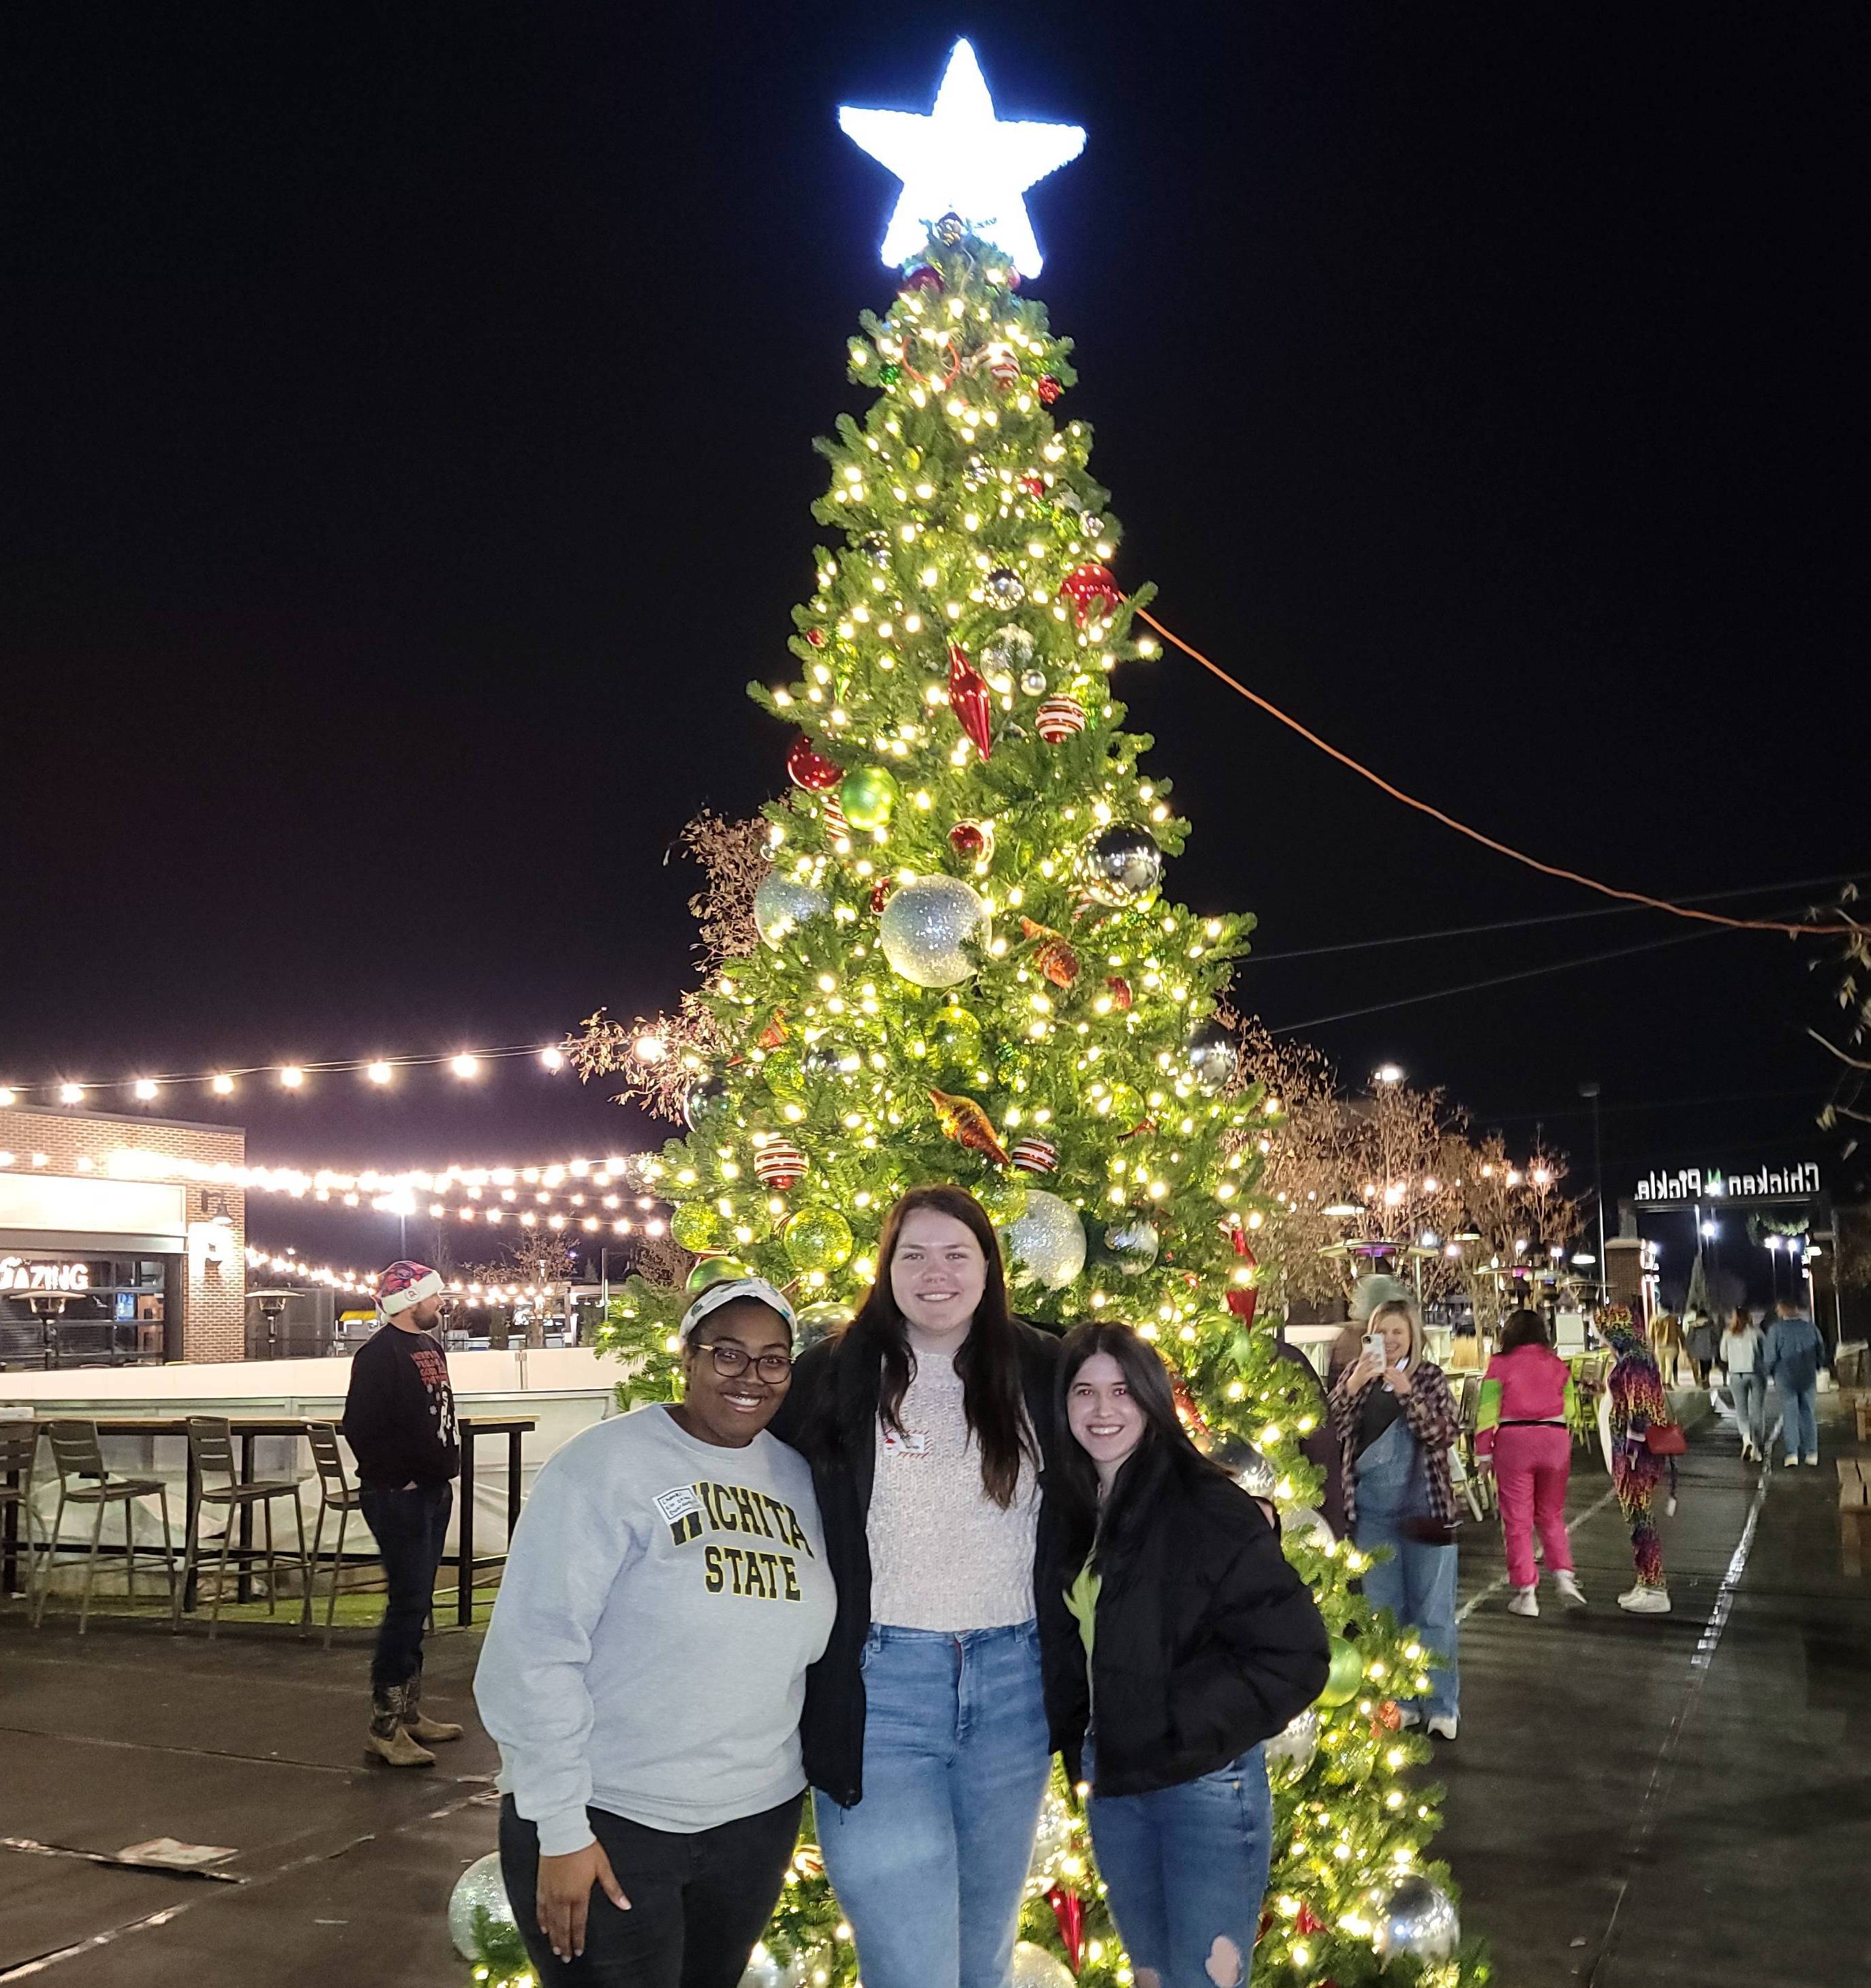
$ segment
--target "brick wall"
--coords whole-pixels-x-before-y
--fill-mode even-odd
[[[204,1125],[148,1117],[0,1107],[0,1151],[12,1154],[10,1172],[98,1178],[175,1179],[164,1160],[239,1168],[245,1164],[245,1134],[241,1128]],[[185,1211],[191,1232],[183,1272],[182,1357],[190,1362],[240,1360],[245,1354],[245,1191],[238,1186],[188,1182]],[[218,1261],[208,1256],[206,1230],[225,1226],[228,1237]],[[147,1162],[124,1163],[126,1149],[151,1156]]]

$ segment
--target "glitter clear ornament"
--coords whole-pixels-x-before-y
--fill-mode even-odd
[[[516,1929],[516,1919],[506,1891],[499,1852],[490,1852],[469,1865],[455,1883],[447,1909],[450,1935],[457,1951],[465,1960],[476,1960],[480,1952],[475,1938],[476,1911],[484,1911],[493,1926]],[[513,1944],[518,1944],[516,1929]]]
[[[703,1133],[723,1124],[729,1114],[730,1105],[724,1080],[719,1075],[704,1073],[692,1078],[684,1094],[682,1107],[685,1124],[692,1132]]]
[[[1077,1209],[1056,1194],[1035,1188],[1029,1192],[1025,1212],[1002,1232],[1011,1264],[1011,1280],[1015,1285],[1037,1283],[1050,1290],[1061,1290],[1072,1283],[1083,1270],[1086,1254],[1085,1235]]]
[[[753,1947],[738,1988],[803,1988],[807,1979],[804,1961],[798,1956],[785,1961],[770,1952],[762,1942]]]
[[[897,780],[886,769],[876,766],[861,766],[845,774],[838,789],[840,803],[845,819],[852,827],[868,830],[886,827],[893,813],[898,792]]]
[[[1162,852],[1149,829],[1135,822],[1114,823],[1088,840],[1081,849],[1078,865],[1080,879],[1087,894],[1099,903],[1112,908],[1147,901],[1159,887],[1163,868]]]
[[[1056,1787],[1049,1783],[1042,1804],[1029,1868],[1028,1886],[1035,1890],[1044,1890],[1058,1880],[1057,1861],[1071,1848],[1072,1814],[1066,1800]]]
[[[1240,1050],[1235,1038],[1219,1023],[1209,1023],[1197,1029],[1189,1038],[1186,1055],[1190,1072],[1198,1089],[1208,1096],[1217,1096],[1233,1082],[1240,1068]]]
[[[1116,1260],[1120,1271],[1125,1275],[1140,1275],[1155,1264],[1161,1243],[1157,1230],[1150,1222],[1139,1219],[1109,1227],[1105,1232],[1105,1243]]]
[[[770,947],[778,950],[793,932],[831,910],[829,894],[816,885],[775,871],[770,873],[755,891],[753,908],[755,923],[763,941]]]
[[[1386,1963],[1407,1956],[1430,1965],[1453,1959],[1460,1941],[1460,1918],[1449,1895],[1428,1876],[1414,1872],[1397,1882],[1379,1912],[1372,1944],[1379,1957]]]
[[[985,948],[990,937],[990,918],[984,900],[965,881],[944,877],[913,877],[901,884],[886,904],[878,924],[879,943],[891,967],[905,980],[927,989],[956,986],[976,972],[976,948]]]
[[[794,1349],[796,1354],[820,1342],[848,1323],[853,1314],[851,1306],[844,1302],[828,1300],[807,1306],[797,1312]]]
[[[983,668],[1009,678],[1026,669],[1032,663],[1037,651],[1034,636],[1018,624],[1007,623],[994,631],[982,645],[980,652]]]
[[[1047,1950],[1030,1942],[1020,1941],[1014,1948],[1011,1970],[1008,1977],[1010,1988],[1077,1988],[1075,1976],[1064,1961]]]
[[[1317,1755],[1321,1723],[1316,1710],[1309,1706],[1297,1715],[1284,1729],[1264,1743],[1264,1759],[1270,1782],[1276,1790],[1293,1786],[1306,1773]]]
[[[854,1245],[852,1232],[844,1216],[835,1209],[821,1207],[804,1209],[786,1221],[781,1237],[790,1261],[803,1273],[827,1272],[841,1267],[851,1257]]]
[[[1019,606],[1026,598],[1026,587],[1017,573],[1011,568],[1003,566],[990,570],[983,582],[985,598],[995,607],[1007,609]]]

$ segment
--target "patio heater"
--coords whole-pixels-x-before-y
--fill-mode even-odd
[[[42,1325],[42,1360],[43,1368],[49,1371],[59,1366],[58,1325],[73,1294],[60,1290],[39,1290],[25,1293],[28,1307]]]

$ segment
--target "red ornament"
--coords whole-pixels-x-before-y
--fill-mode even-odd
[[[1061,383],[1054,376],[1048,374],[1041,377],[1037,383],[1037,392],[1043,404],[1050,407],[1054,403],[1064,390]]]
[[[870,908],[873,915],[881,915],[886,902],[894,888],[894,880],[886,877],[879,880],[873,887],[869,900]]]
[[[1010,1163],[1014,1168],[1037,1175],[1050,1174],[1057,1170],[1059,1158],[1057,1148],[1047,1139],[1030,1135],[1016,1141],[1010,1152]]]
[[[1005,343],[995,343],[985,348],[983,354],[990,377],[1004,390],[1019,377],[1019,367],[1011,347]]]
[[[1178,1416],[1194,1437],[1199,1439],[1210,1433],[1209,1428],[1185,1381],[1179,1378],[1172,1381],[1172,1398]]]
[[[991,746],[991,704],[988,686],[980,674],[973,668],[960,644],[951,642],[949,647],[949,665],[947,691],[951,708],[966,734],[976,746],[983,761],[990,757]]]
[[[1301,1935],[1314,1935],[1326,1930],[1326,1922],[1318,1916],[1303,1899],[1300,1904],[1295,1922],[1295,1930]]]
[[[827,637],[822,627],[814,627],[807,630],[806,638],[810,646],[820,649],[826,645]]]
[[[952,850],[966,860],[972,861],[991,858],[996,844],[992,826],[967,819],[956,822],[949,832],[949,840]]]
[[[1034,954],[1034,962],[1051,983],[1062,989],[1071,986],[1080,972],[1080,961],[1075,951],[1062,936],[1027,917],[1020,921],[1024,937],[1040,942]]]
[[[1079,1969],[1084,1939],[1084,1905],[1081,1896],[1055,1885],[1047,1894],[1048,1903],[1051,1905],[1072,1969],[1076,1973]]]
[[[932,294],[940,293],[946,286],[940,272],[931,265],[923,265],[910,272],[905,279],[903,288],[907,292],[922,292]]]
[[[757,1040],[760,1048],[770,1050],[778,1046],[787,1040],[789,1032],[785,1025],[785,1010],[776,1007],[770,1023]]]
[[[1017,478],[1019,489],[1029,497],[1037,499],[1042,497],[1045,492],[1046,487],[1043,476],[1037,472],[1030,472]]]
[[[1042,741],[1055,744],[1084,730],[1088,720],[1084,707],[1074,698],[1063,695],[1046,698],[1039,706],[1035,715],[1035,726]]]
[[[824,824],[834,840],[849,838],[849,827],[837,796],[828,791],[821,802],[821,814]]]
[[[1119,975],[1106,979],[1105,986],[1111,997],[1113,1007],[1119,1012],[1128,1012],[1133,1005],[1133,992],[1127,980]]]
[[[785,1138],[773,1138],[756,1154],[753,1172],[762,1186],[774,1191],[784,1191],[797,1185],[807,1169],[806,1156],[796,1144]]]
[[[1076,621],[1082,629],[1094,617],[1112,614],[1124,599],[1111,572],[1098,563],[1087,563],[1066,576],[1058,587],[1059,597],[1071,604]]]
[[[1257,1307],[1257,1291],[1250,1285],[1240,1285],[1231,1282],[1226,1296],[1227,1307],[1247,1327],[1252,1327]],[[1238,1227],[1230,1227],[1229,1232],[1237,1255],[1250,1270],[1258,1267],[1257,1259],[1248,1244],[1243,1231]]]
[[[787,775],[797,786],[810,792],[822,792],[836,786],[842,777],[842,769],[817,752],[809,739],[801,734],[790,749],[785,762]]]
[[[931,1088],[929,1092],[939,1123],[946,1135],[969,1149],[981,1152],[1002,1165],[1009,1165],[1009,1155],[998,1140],[987,1113],[976,1100]]]
[[[1402,1729],[1402,1717],[1401,1709],[1394,1699],[1385,1699],[1379,1704],[1372,1722],[1373,1734],[1381,1727],[1384,1730],[1393,1732]]]

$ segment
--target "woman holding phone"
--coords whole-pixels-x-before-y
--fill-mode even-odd
[[[1040,1477],[1051,1447],[1057,1341],[1010,1314],[999,1243],[985,1212],[963,1188],[942,1184],[912,1189],[883,1223],[876,1280],[849,1326],[803,1355],[776,1431],[810,1462],[839,1595],[837,1619],[826,1653],[811,1672],[802,1731],[826,1870],[854,1933],[864,1988],[1005,1988],[1051,1755],[1040,1671],[1034,1577]]]
[[[1413,1300],[1390,1299],[1373,1310],[1360,1357],[1341,1378],[1329,1404],[1343,1455],[1347,1510],[1359,1550],[1389,1549],[1389,1557],[1369,1567],[1361,1577],[1365,1598],[1416,1628],[1436,1657],[1426,1709],[1429,1733],[1451,1742],[1457,1737],[1459,1703],[1456,1594],[1455,1506],[1448,1452],[1459,1434],[1459,1418],[1444,1374],[1424,1354],[1423,1325]],[[1419,1714],[1406,1706],[1405,1723],[1416,1724]]]
[[[1051,1735],[1073,1779],[1090,1782],[1088,1819],[1109,1901],[1141,1988],[1210,1988],[1247,1980],[1270,1865],[1272,1810],[1262,1745],[1318,1696],[1328,1672],[1327,1631],[1311,1594],[1281,1550],[1278,1534],[1257,1502],[1194,1448],[1176,1415],[1170,1376],[1157,1354],[1127,1325],[1082,1325],[1067,1338],[1060,1365],[1063,1431],[1043,1522],[1040,1595]]]

